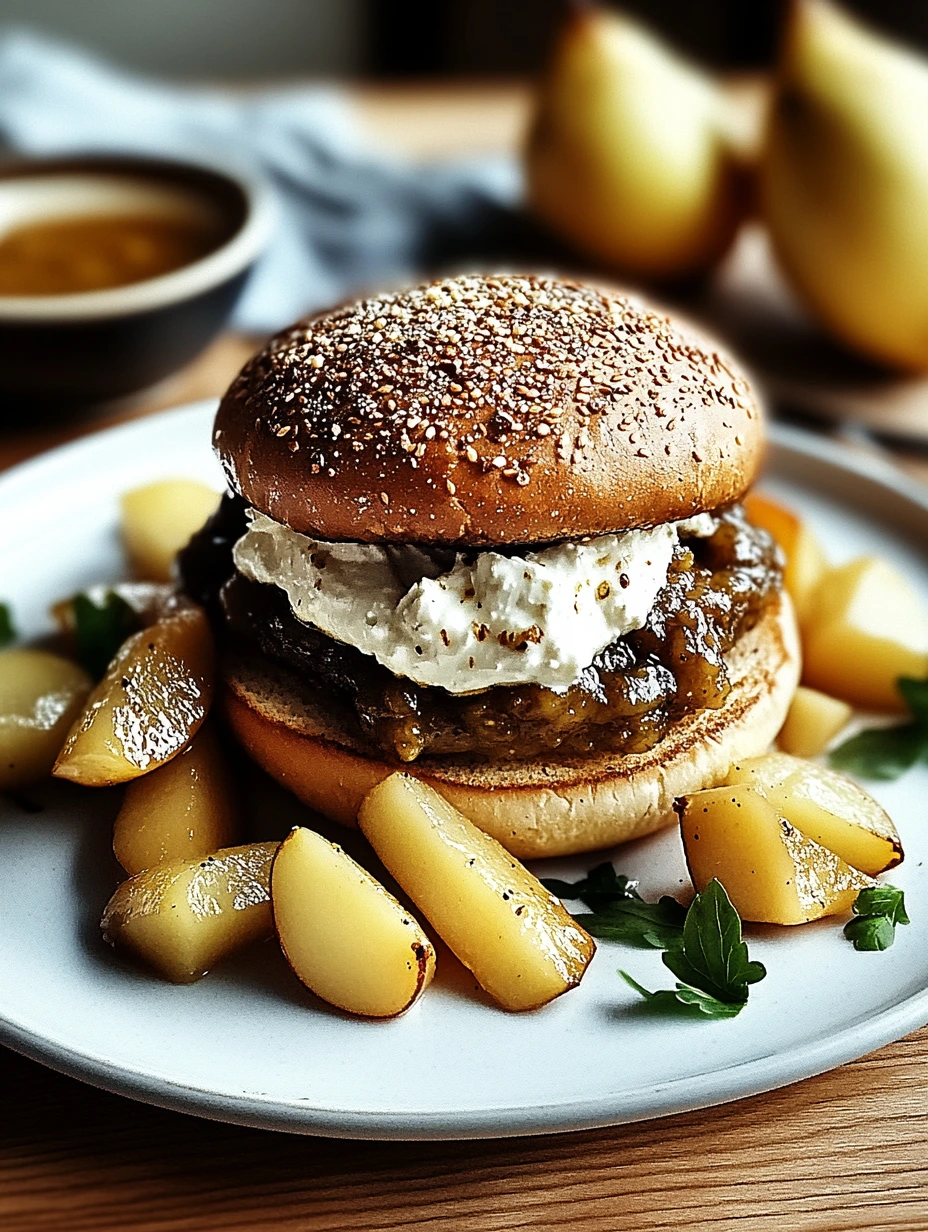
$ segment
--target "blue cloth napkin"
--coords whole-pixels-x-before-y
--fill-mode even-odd
[[[282,327],[306,312],[334,304],[357,291],[418,276],[492,250],[510,227],[520,195],[519,171],[514,161],[502,158],[415,164],[381,156],[367,147],[357,131],[347,102],[337,90],[319,87],[240,92],[169,85],[124,72],[84,52],[29,31],[13,30],[0,34],[0,144],[10,151],[34,155],[113,151],[202,159],[245,166],[264,175],[277,198],[278,214],[273,239],[239,301],[234,324],[260,333]]]

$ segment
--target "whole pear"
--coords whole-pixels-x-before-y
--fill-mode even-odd
[[[787,28],[762,157],[761,190],[764,211],[781,264],[810,311],[840,340],[872,358],[912,370],[928,370],[928,61],[874,33],[825,0],[796,0]]]
[[[526,155],[529,204],[536,216],[581,253],[607,266],[647,278],[666,279],[692,275],[710,267],[728,247],[746,211],[748,196],[743,155],[731,103],[714,80],[675,54],[647,30],[625,15],[593,7],[575,12],[561,33],[549,72],[541,85]]]

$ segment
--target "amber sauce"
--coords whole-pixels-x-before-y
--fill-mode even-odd
[[[47,296],[103,290],[135,283],[172,272],[202,257],[215,248],[221,238],[214,229],[194,217],[127,214],[59,218],[20,226],[0,237],[0,296]]]

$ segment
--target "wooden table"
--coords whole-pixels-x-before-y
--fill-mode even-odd
[[[715,1109],[616,1129],[519,1140],[431,1144],[356,1143],[273,1134],[212,1123],[137,1104],[67,1079],[6,1050],[0,1050],[0,1087],[5,1115],[0,1133],[0,1224],[5,1232],[206,1232],[329,1232],[424,1228],[454,1232],[493,1232],[521,1228],[606,1232],[685,1228],[700,1232],[835,1232],[850,1229],[928,1231],[928,1032],[927,1028],[858,1062],[784,1090]],[[471,151],[514,145],[526,115],[525,92],[514,87],[472,92],[361,91],[358,96],[362,117],[375,134],[398,147],[425,154],[448,147],[453,131]],[[77,434],[119,419],[221,392],[255,343],[230,334],[220,340],[189,369],[138,400],[67,428],[32,428],[0,439],[0,469]],[[925,464],[911,457],[913,471]]]

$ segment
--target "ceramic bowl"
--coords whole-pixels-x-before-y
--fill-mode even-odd
[[[67,294],[23,296],[0,295],[0,419],[25,408],[68,408],[103,402],[144,389],[185,365],[206,346],[226,322],[270,233],[271,205],[266,187],[250,175],[204,164],[122,156],[88,156],[0,163],[0,235],[15,227],[54,218],[134,213],[186,213],[209,223],[217,244],[206,255],[169,273],[115,288]]]

